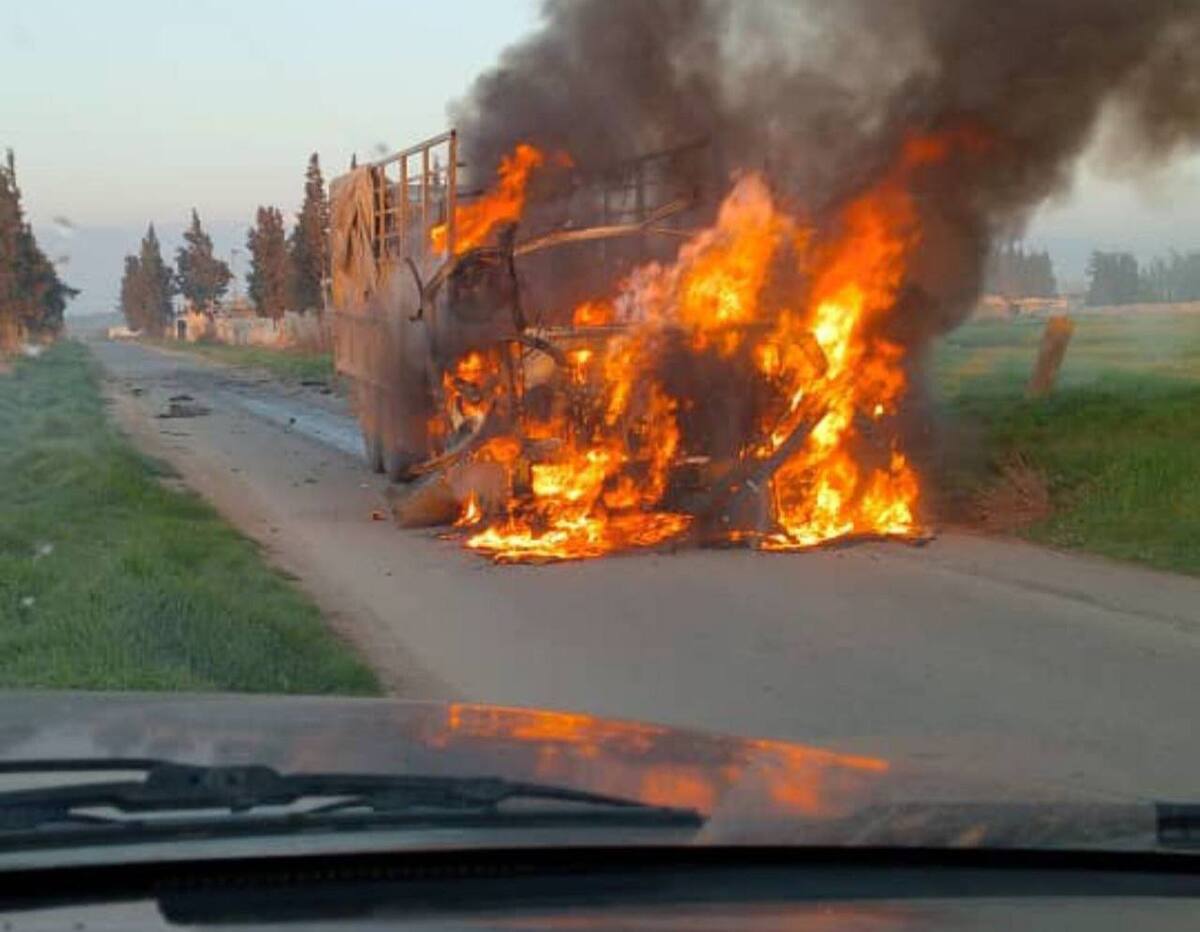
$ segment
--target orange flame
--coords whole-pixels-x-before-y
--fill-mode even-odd
[[[689,516],[654,509],[665,489],[667,473],[680,438],[674,422],[675,402],[656,387],[638,396],[639,410],[633,410],[634,394],[628,390],[634,373],[626,347],[615,347],[603,362],[603,372],[614,379],[606,385],[600,409],[606,413],[590,437],[582,434],[563,418],[551,432],[564,441],[550,461],[531,464],[528,495],[511,501],[507,517],[468,538],[467,546],[505,561],[558,560],[598,556],[616,549],[653,546],[680,534],[689,525]],[[576,368],[572,381],[586,378],[588,369]],[[624,368],[628,375],[615,375]]]
[[[477,494],[473,491],[470,491],[467,501],[462,513],[454,523],[454,527],[469,527],[478,523],[482,517],[482,511]]]
[[[761,542],[766,549],[795,549],[850,535],[908,536],[919,531],[916,512],[920,488],[916,473],[893,441],[883,445],[862,427],[896,410],[908,387],[903,348],[879,335],[879,319],[895,312],[909,258],[921,235],[910,183],[914,168],[946,159],[953,138],[921,135],[905,141],[899,162],[879,183],[849,203],[842,213],[839,234],[820,248],[806,315],[782,314],[772,340],[792,344],[797,327],[811,332],[828,366],[817,382],[791,380],[790,390],[816,395],[824,412],[810,434],[806,446],[779,469],[772,482],[778,531]]]
[[[477,200],[457,205],[455,212],[455,234],[454,253],[458,255],[483,243],[493,228],[498,224],[518,220],[525,206],[527,182],[531,173],[545,163],[545,156],[538,148],[526,143],[519,143],[511,153],[503,157],[497,171],[497,184]],[[447,246],[448,228],[445,222],[430,228],[430,245],[435,252],[444,252]]]
[[[805,548],[850,535],[911,536],[919,533],[920,480],[900,443],[896,422],[908,390],[905,349],[887,336],[887,321],[902,310],[899,298],[922,229],[913,190],[915,173],[936,166],[956,150],[974,152],[986,144],[975,133],[955,132],[907,139],[890,171],[843,207],[835,223],[815,230],[779,207],[763,177],[750,173],[737,180],[710,227],[690,237],[670,265],[652,263],[635,270],[609,299],[584,301],[572,312],[573,325],[584,330],[624,321],[611,333],[582,332],[558,365],[557,389],[563,401],[547,414],[523,415],[517,429],[525,439],[539,438],[534,453],[525,445],[511,463],[512,489],[505,506],[466,539],[467,546],[503,561],[557,560],[599,556],[617,549],[660,545],[679,537],[693,525],[694,516],[672,496],[672,478],[683,461],[703,463],[709,483],[765,468],[765,484],[750,483],[770,520],[750,529],[731,526],[724,535],[772,550]],[[700,438],[685,436],[682,417],[709,403],[707,398],[671,394],[661,375],[664,347],[679,346],[694,357],[709,359],[755,388],[755,426],[732,461],[715,462]],[[500,384],[485,375],[460,375],[472,384]],[[485,358],[476,353],[459,365],[470,367]]]
[[[607,326],[613,323],[615,318],[615,312],[610,302],[603,301],[584,301],[573,310],[572,321],[574,326],[581,327]]]

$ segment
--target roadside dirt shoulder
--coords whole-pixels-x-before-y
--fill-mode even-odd
[[[370,581],[360,578],[352,587],[340,583],[326,571],[330,556],[326,548],[343,546],[334,536],[308,532],[314,513],[338,514],[361,524],[381,502],[379,493],[356,461],[277,426],[221,404],[215,384],[211,393],[198,389],[195,371],[187,380],[189,392],[211,410],[207,415],[189,418],[158,418],[173,390],[179,386],[168,371],[137,376],[117,375],[108,370],[103,384],[115,421],[140,450],[171,465],[181,482],[210,502],[227,521],[261,545],[268,561],[285,574],[318,605],[331,628],[353,646],[375,671],[389,694],[406,698],[452,698],[456,693],[408,654],[396,636],[394,619],[379,616],[356,586]],[[303,494],[306,501],[305,511],[294,514],[264,493],[252,475],[272,477],[293,496]],[[333,488],[348,490],[352,504],[322,501]],[[380,525],[381,536],[390,526]],[[214,379],[223,371],[213,368]]]

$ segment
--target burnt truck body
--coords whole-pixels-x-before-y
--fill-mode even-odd
[[[400,482],[431,474],[486,433],[512,429],[525,405],[554,392],[566,350],[610,337],[621,325],[576,326],[571,318],[574,301],[606,292],[624,271],[647,259],[669,256],[704,203],[702,178],[712,178],[715,167],[708,144],[701,142],[639,157],[586,177],[572,168],[556,172],[552,183],[530,193],[519,223],[497,223],[481,246],[456,251],[458,209],[483,192],[459,190],[464,168],[454,130],[373,162],[356,166],[331,182],[331,285],[328,295],[337,370],[349,383],[370,466]],[[500,358],[503,381],[488,412],[470,411],[470,397],[454,399],[455,366],[474,351]]]

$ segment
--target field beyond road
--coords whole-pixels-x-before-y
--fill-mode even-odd
[[[82,345],[66,341],[0,375],[0,687],[20,687],[371,694],[379,690],[374,676],[350,649],[327,630],[317,609],[284,577],[265,565],[255,544],[228,527],[205,502],[192,493],[171,487],[171,469],[139,455],[108,421],[94,363]]]
[[[1072,315],[1076,326],[1054,394],[1045,399],[1027,399],[1023,394],[1044,324],[1040,319],[976,321],[950,333],[936,354],[934,392],[943,414],[944,428],[951,432],[939,482],[960,517],[994,523],[1037,542],[1079,549],[1175,571],[1200,574],[1200,348],[1200,314],[1144,310],[1122,313],[1083,311]]]

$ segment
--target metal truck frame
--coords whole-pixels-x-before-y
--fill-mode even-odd
[[[559,227],[518,242],[515,224],[496,229],[490,244],[455,255],[455,213],[460,199],[472,196],[459,191],[460,158],[457,133],[452,130],[372,162],[355,166],[331,183],[331,280],[326,309],[331,316],[336,370],[349,382],[369,465],[396,481],[411,480],[434,471],[462,454],[485,430],[479,421],[465,425],[445,409],[443,393],[452,365],[473,349],[502,352],[508,374],[507,416],[510,425],[524,399],[523,359],[535,353],[561,364],[566,348],[610,337],[613,327],[576,328],[563,321],[532,328],[522,306],[517,264],[525,256],[569,243],[596,242],[646,234],[674,237],[687,234],[673,223],[699,200],[697,191],[681,192],[665,181],[667,161],[708,151],[704,141],[640,157],[616,167],[602,182],[578,186],[570,196],[588,198],[589,214],[603,222],[587,227]],[[430,230],[445,223],[444,249],[432,248]]]

